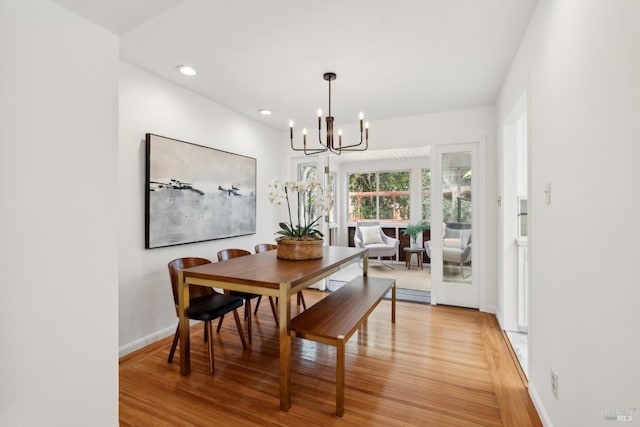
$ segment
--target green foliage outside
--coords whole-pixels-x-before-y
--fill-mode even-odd
[[[376,219],[386,221],[405,221],[409,219],[410,209],[410,175],[409,171],[394,172],[355,173],[348,176],[349,186],[350,221],[354,221],[366,219]],[[353,193],[368,193],[358,197]]]
[[[388,221],[408,221],[410,212],[410,174],[407,170],[400,172],[356,173],[348,175],[349,187],[350,221],[373,219]],[[472,174],[469,168],[451,168],[443,170],[443,222],[471,222],[471,192]],[[422,221],[427,223],[431,222],[431,173],[429,169],[422,169],[421,173]],[[393,197],[378,194],[386,192],[399,192]],[[370,193],[359,198],[360,206],[354,193]]]
[[[443,220],[445,223],[454,222],[470,222],[472,218],[471,215],[471,190],[472,176],[471,169],[465,168],[451,168],[443,171],[443,188],[445,191],[443,197]]]
[[[402,233],[411,237],[412,242],[416,243],[417,235],[423,231],[430,230],[430,224],[424,221],[414,224],[409,223]]]

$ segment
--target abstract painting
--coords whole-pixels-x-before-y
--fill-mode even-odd
[[[145,209],[145,248],[154,248],[226,238],[256,233],[256,159],[152,134],[146,134],[146,186]]]

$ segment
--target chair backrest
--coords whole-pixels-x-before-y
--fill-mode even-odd
[[[272,250],[276,250],[278,245],[266,243],[261,243],[263,244],[259,244],[255,245],[255,249],[254,247],[256,253],[266,252]]]
[[[211,261],[205,258],[189,257],[175,259],[168,263],[168,267],[176,312],[177,314],[178,306],[178,272],[183,269],[211,263]],[[212,288],[200,286],[191,285],[189,289],[190,300],[191,299],[207,295],[211,295],[215,292]]]
[[[451,240],[455,240],[459,241],[458,246],[463,249],[468,246],[471,241],[471,224],[467,223],[447,223],[444,232],[444,236],[445,246],[451,246]],[[447,241],[449,244],[447,245]]]
[[[251,255],[251,252],[248,251],[243,249],[223,249],[225,250],[220,250],[217,254],[218,261],[225,261],[230,259],[239,257],[244,256]]]
[[[362,234],[360,228],[361,227],[368,227],[380,225],[380,221],[360,221],[356,223],[356,236],[361,242],[363,239]]]

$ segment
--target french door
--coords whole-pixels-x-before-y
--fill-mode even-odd
[[[432,290],[432,299],[434,303],[476,308],[480,307],[479,262],[481,255],[481,227],[479,203],[481,189],[479,168],[479,143],[436,145],[432,180],[432,219],[430,248],[431,256]]]

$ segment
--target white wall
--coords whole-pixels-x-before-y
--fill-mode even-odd
[[[495,109],[491,106],[483,107],[370,122],[369,150],[378,150],[394,148],[408,148],[430,146],[433,154],[437,145],[473,142],[482,140],[484,144],[485,157],[480,159],[481,167],[478,176],[484,176],[484,184],[485,194],[475,196],[483,198],[484,209],[482,213],[486,226],[484,237],[485,245],[483,249],[484,258],[482,276],[480,280],[484,282],[485,292],[479,307],[494,313],[496,305],[496,219],[497,211],[496,202],[497,194],[496,190],[497,168]],[[356,135],[359,131],[356,123],[342,127],[345,135]],[[342,228],[341,242],[346,242],[346,228]],[[339,165],[333,170],[341,170],[340,176],[344,178],[343,165]],[[425,167],[431,166],[426,157],[424,161]],[[344,211],[344,203],[338,202],[339,208]],[[337,195],[344,199],[347,195]],[[339,180],[338,187],[342,185]],[[282,138],[288,138],[288,134]]]
[[[283,161],[287,140],[281,138],[279,133],[255,121],[236,113],[126,62],[122,62],[120,68],[119,222],[119,268],[120,354],[127,353],[175,332],[177,321],[171,295],[167,264],[170,260],[185,256],[205,257],[215,262],[217,250],[231,247],[242,248],[253,251],[254,244],[273,241],[279,218],[277,209],[270,205],[266,197],[267,182],[274,176],[282,176],[289,167],[288,159]],[[145,136],[147,132],[257,158],[257,233],[252,235],[156,249],[144,249],[144,220]]]
[[[0,227],[2,286],[0,373],[0,426],[112,426],[118,423],[117,216],[117,137],[118,41],[116,37],[46,0],[1,0],[0,5],[0,95]]]
[[[621,0],[573,0],[557,1],[541,0],[496,104],[500,126],[519,95],[528,87],[530,98],[530,170],[529,195],[531,296],[530,339],[531,353],[530,392],[546,424],[558,426],[585,426],[612,425],[603,418],[607,410],[640,408],[640,344],[638,340],[640,288],[636,268],[640,230],[636,225],[640,204],[637,196],[640,122],[640,2]],[[550,387],[551,368],[559,375],[559,400],[553,397]],[[551,182],[551,205],[544,204],[544,185]],[[640,425],[640,414],[635,410],[631,425]]]

